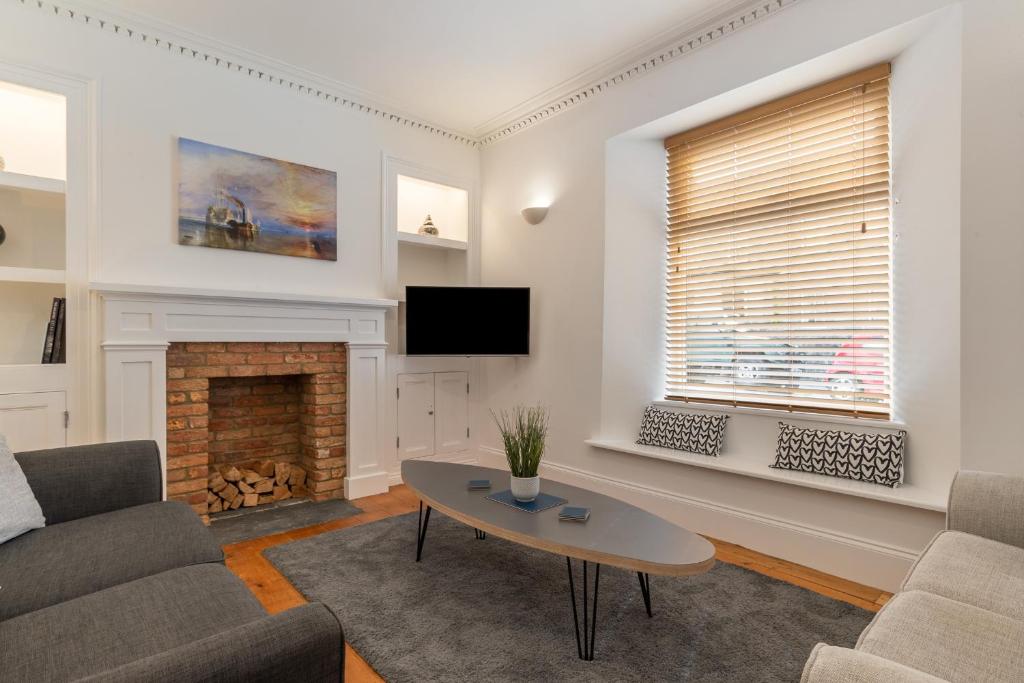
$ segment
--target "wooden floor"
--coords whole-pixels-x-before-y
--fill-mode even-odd
[[[388,493],[359,499],[357,504],[364,512],[353,516],[313,526],[224,546],[227,566],[247,584],[268,611],[275,613],[307,602],[290,583],[260,552],[264,549],[326,532],[358,525],[418,510],[418,499],[404,486],[394,486]],[[799,565],[759,553],[734,544],[709,538],[716,548],[716,558],[816,592],[875,612],[891,597],[890,593],[842,579]],[[353,683],[382,682],[381,677],[346,644],[346,681]]]

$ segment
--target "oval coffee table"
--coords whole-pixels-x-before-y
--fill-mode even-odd
[[[507,471],[469,465],[409,460],[402,463],[402,480],[420,499],[416,561],[421,559],[431,510],[435,509],[474,528],[477,539],[485,539],[487,533],[530,547],[566,556],[578,654],[581,659],[593,660],[600,567],[604,564],[636,571],[648,616],[653,616],[651,606],[650,575],[686,576],[704,573],[714,565],[714,546],[704,538],[625,502],[588,490],[544,479],[541,485],[542,492],[566,499],[569,505],[591,508],[589,521],[582,523],[558,520],[559,506],[532,514],[488,499],[489,495],[506,489],[510,478]],[[583,628],[581,637],[572,559],[582,561]],[[468,490],[468,481],[488,478],[492,485],[490,490]],[[588,595],[588,563],[595,563],[592,599]]]

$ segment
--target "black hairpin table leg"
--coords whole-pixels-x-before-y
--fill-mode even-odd
[[[432,508],[428,505],[424,516],[423,502],[420,500],[417,539],[416,561],[419,562],[421,557],[431,510]]]
[[[579,658],[589,662],[594,660],[594,643],[596,631],[596,623],[599,581],[601,564],[595,564],[594,585],[594,591],[592,601],[592,613],[588,606],[589,593],[588,586],[588,562],[583,560],[583,621],[582,640],[581,635],[573,571],[571,559],[567,557],[567,565],[569,576],[569,583],[573,612],[577,649]]]
[[[477,540],[485,540],[486,538],[486,532],[482,531],[479,529],[474,528],[475,536]]]
[[[646,610],[649,617],[652,617],[650,582],[650,577],[647,573],[637,572],[638,577]]]

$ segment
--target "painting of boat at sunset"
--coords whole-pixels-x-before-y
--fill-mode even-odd
[[[179,137],[179,215],[178,224],[179,244],[238,250],[337,261],[337,177],[335,172],[234,150]]]

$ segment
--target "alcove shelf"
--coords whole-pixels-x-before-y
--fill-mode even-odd
[[[467,241],[418,234],[402,231],[398,231],[398,241],[401,243],[436,249],[445,249],[461,251],[465,251],[469,248]]]

